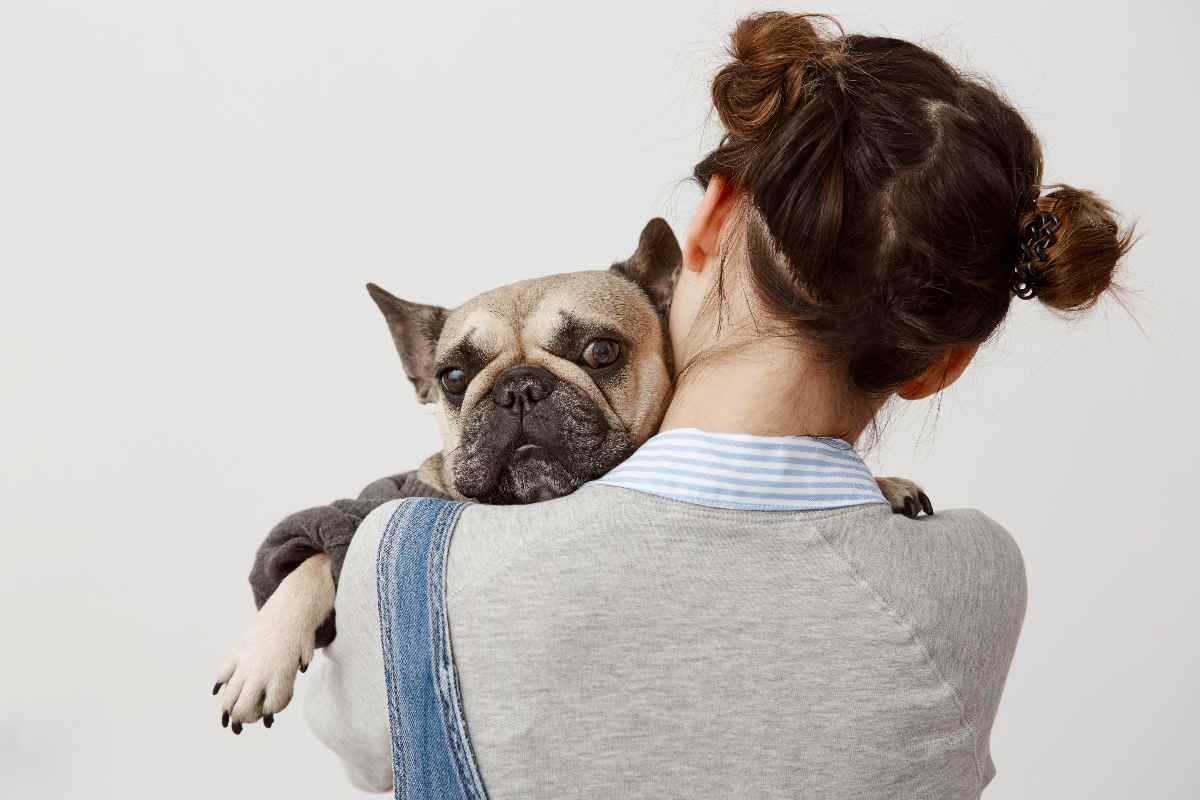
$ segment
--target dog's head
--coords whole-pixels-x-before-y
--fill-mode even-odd
[[[671,393],[671,362],[663,317],[682,254],[667,222],[655,218],[644,228],[635,255],[609,269],[571,273],[524,281],[487,292],[452,310],[406,302],[371,284],[367,288],[386,318],[401,360],[421,403],[437,403],[443,437],[442,480],[445,489],[485,503],[526,503],[564,495],[613,468],[657,430]]]

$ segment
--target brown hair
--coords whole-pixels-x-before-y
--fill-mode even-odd
[[[704,186],[718,174],[744,193],[750,205],[745,234],[753,287],[769,312],[845,367],[851,386],[870,396],[885,395],[926,370],[951,345],[983,342],[997,327],[1009,309],[1023,230],[1044,211],[1059,218],[1056,240],[1031,275],[1039,300],[1058,311],[1089,308],[1110,285],[1116,265],[1131,244],[1130,231],[1122,231],[1109,206],[1092,193],[1059,184],[1042,194],[1042,156],[1038,139],[1018,112],[991,87],[961,74],[938,56],[905,40],[844,34],[833,20],[823,16],[769,12],[742,19],[731,36],[730,61],[715,75],[712,99],[727,132],[719,146],[695,167],[694,176]]]

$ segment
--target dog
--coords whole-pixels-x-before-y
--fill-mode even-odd
[[[375,481],[356,498],[302,511],[280,522],[260,547],[250,579],[260,613],[220,672],[212,693],[220,695],[221,723],[239,734],[243,725],[261,719],[267,728],[292,697],[296,673],[306,670],[315,649],[329,643],[335,636],[334,595],[343,556],[359,522],[379,504],[402,497],[433,496],[495,504],[529,503],[563,496],[612,469],[657,431],[672,393],[673,366],[666,326],[669,298],[682,261],[679,245],[667,222],[656,217],[643,228],[635,254],[605,270],[582,271],[523,281],[484,293],[452,310],[405,301],[370,283],[367,290],[385,317],[404,369],[421,403],[435,404],[443,449],[426,459],[416,471]],[[878,481],[894,511],[916,517],[921,508],[933,513],[927,497],[915,483],[884,477]],[[275,591],[287,577],[286,591]]]

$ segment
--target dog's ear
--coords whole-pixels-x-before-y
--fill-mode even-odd
[[[432,403],[437,399],[436,378],[434,371],[435,349],[447,315],[446,309],[436,306],[416,304],[398,298],[373,283],[368,283],[366,288],[386,319],[396,348],[400,356],[405,373],[415,387],[419,403]]]
[[[636,283],[647,293],[656,309],[663,313],[668,308],[676,277],[682,264],[682,253],[676,237],[666,221],[657,217],[650,220],[642,230],[637,249],[629,259],[612,265],[611,270]]]

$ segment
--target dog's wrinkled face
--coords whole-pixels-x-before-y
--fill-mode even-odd
[[[662,316],[681,257],[678,245],[666,222],[656,218],[645,227],[635,256],[606,270],[564,274],[521,282],[485,293],[450,311],[404,302],[373,285],[368,288],[387,318],[406,371],[422,402],[437,402],[444,444],[441,478],[445,489],[485,503],[526,503],[564,495],[613,468],[657,430],[671,392],[671,363]]]

